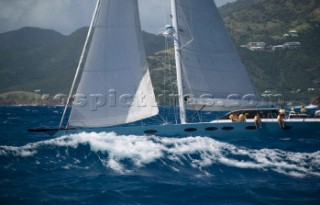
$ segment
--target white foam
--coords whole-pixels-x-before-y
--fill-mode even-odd
[[[16,156],[27,157],[35,155],[38,152],[34,149],[31,149],[27,147],[22,149],[20,147],[8,146],[0,146],[0,156],[6,156],[11,155]]]
[[[120,173],[124,173],[124,169],[122,165],[115,160],[114,159],[110,159],[106,161],[102,160],[103,161],[104,161],[105,166],[109,167],[109,168],[114,170]]]
[[[113,133],[81,133],[68,136],[64,136],[49,140],[32,143],[19,147],[7,146],[0,146],[0,156],[6,156],[11,155],[23,157],[31,157],[37,154],[39,148],[50,149],[44,146],[62,147],[67,147],[65,155],[68,156],[68,148],[76,148],[80,145],[89,145],[92,152],[106,154],[107,159],[101,158],[101,162],[108,168],[120,173],[127,173],[127,170],[125,161],[131,161],[134,166],[138,168],[154,162],[161,162],[166,166],[177,172],[181,171],[167,161],[170,161],[181,166],[190,166],[205,172],[205,168],[215,164],[219,164],[242,169],[251,169],[272,170],[275,172],[295,177],[302,177],[308,175],[320,176],[320,151],[312,153],[298,153],[274,149],[262,149],[258,150],[235,146],[231,144],[220,142],[210,138],[204,137],[169,138],[138,136],[118,136]],[[64,157],[62,153],[57,153],[56,157]],[[69,169],[69,166],[64,167]]]

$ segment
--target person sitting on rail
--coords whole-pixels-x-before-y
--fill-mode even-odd
[[[248,114],[249,113],[243,113],[239,115],[239,117],[238,121],[241,122],[246,122],[246,121]]]
[[[237,122],[238,120],[238,116],[235,114],[231,114],[229,117],[229,119],[233,122]]]

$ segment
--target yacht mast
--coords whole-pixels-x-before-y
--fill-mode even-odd
[[[176,0],[171,0],[171,4],[172,20],[174,30],[173,37],[174,41],[175,59],[176,66],[177,82],[178,92],[179,104],[180,116],[181,124],[185,124],[186,122],[186,114],[185,110],[184,97],[182,79],[182,72],[180,56],[180,49],[179,32],[177,19],[176,6]]]

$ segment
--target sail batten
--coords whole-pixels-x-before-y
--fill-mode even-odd
[[[94,25],[92,37],[84,65],[82,74],[71,111],[69,121],[69,126],[76,127],[100,127],[109,126],[127,123],[150,117],[155,115],[159,112],[156,104],[145,53],[143,45],[137,0],[100,0],[100,4]]]

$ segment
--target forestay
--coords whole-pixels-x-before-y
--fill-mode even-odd
[[[78,127],[96,127],[109,126],[131,122],[150,117],[157,114],[158,112],[148,69],[145,51],[143,46],[141,30],[137,0],[100,0],[93,25],[91,37],[83,68],[83,72],[81,77],[72,108],[69,120],[69,126]]]

